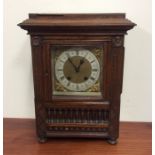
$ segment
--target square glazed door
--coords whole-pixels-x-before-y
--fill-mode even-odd
[[[103,40],[97,41],[92,39],[88,40],[74,40],[70,39],[64,40],[45,40],[44,47],[43,59],[45,76],[44,83],[45,101],[57,101],[62,100],[71,101],[75,100],[100,101],[107,101],[109,92],[108,90],[109,86],[109,82],[106,80],[109,80],[108,75],[108,61],[109,57],[108,56],[109,50],[108,48],[110,43],[107,38],[104,38],[108,40]]]

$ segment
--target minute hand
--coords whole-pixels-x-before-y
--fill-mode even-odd
[[[69,62],[71,63],[74,68],[77,73],[78,71],[78,69],[75,65],[71,60],[72,59],[68,58]]]

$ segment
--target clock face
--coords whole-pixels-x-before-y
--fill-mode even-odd
[[[67,89],[71,91],[77,91],[77,92],[81,91],[85,91],[89,88],[95,84],[99,77],[100,73],[100,66],[98,61],[94,54],[89,51],[90,50],[81,49],[77,50],[72,49],[65,51],[58,57],[55,67],[55,72],[57,80]]]
[[[52,72],[53,86],[53,94],[56,95],[80,95],[84,96],[97,95],[101,95],[101,86],[102,66],[101,68],[103,49],[100,47],[95,47],[89,46],[91,47],[83,46],[57,46],[52,48],[52,66],[53,74]]]

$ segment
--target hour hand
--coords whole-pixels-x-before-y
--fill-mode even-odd
[[[80,60],[80,63],[77,68],[78,72],[79,72],[81,66],[84,62],[84,58]]]

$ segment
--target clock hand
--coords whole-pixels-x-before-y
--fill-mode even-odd
[[[78,65],[77,70],[79,73],[81,65],[84,63],[84,58],[80,60],[80,64]]]
[[[78,65],[77,70],[79,73],[81,65],[85,62],[84,60],[88,54],[87,52],[84,57],[80,60],[80,64]]]
[[[77,73],[78,71],[78,69],[71,60],[72,59],[68,58],[69,62],[71,63],[74,68]]]

